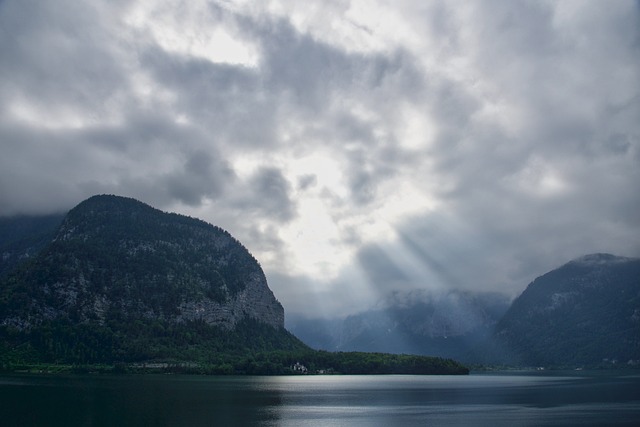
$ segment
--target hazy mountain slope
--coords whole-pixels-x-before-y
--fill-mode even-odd
[[[501,294],[451,291],[444,293],[412,292],[403,294],[397,293],[389,297],[384,307],[349,316],[341,320],[316,320],[300,318],[292,319],[288,324],[290,330],[306,343],[315,348],[350,351],[374,351],[431,355],[442,357],[450,357],[462,360],[468,359],[468,353],[480,342],[490,336],[497,321],[508,308],[509,300]]]
[[[605,359],[626,363],[630,360],[640,361],[640,259],[623,258],[607,254],[593,254],[574,260],[534,280],[515,301],[496,327],[492,358],[503,362],[534,365],[592,365],[601,363]]]
[[[53,215],[31,216],[17,216],[0,218],[0,278],[6,275],[20,264],[34,256],[48,244],[54,236],[56,230],[64,217],[63,213]]]

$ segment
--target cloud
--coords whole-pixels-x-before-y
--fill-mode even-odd
[[[291,312],[319,311],[313,295],[323,300],[323,314],[355,312],[394,290],[456,288],[499,291],[515,296],[531,279],[572,258],[594,251],[639,257],[640,167],[640,12],[636,3],[494,1],[459,4],[405,0],[391,4],[380,2],[262,2],[168,1],[164,2],[50,3],[8,0],[0,3],[1,51],[0,82],[0,214],[61,212],[94,193],[114,193],[135,197],[160,208],[203,218],[230,231],[254,253],[266,270],[273,290]]]
[[[291,185],[283,175],[279,169],[272,167],[262,167],[251,176],[248,183],[249,193],[239,203],[239,209],[255,210],[254,216],[265,217],[278,222],[287,222],[292,220],[296,214],[295,202],[291,199]]]

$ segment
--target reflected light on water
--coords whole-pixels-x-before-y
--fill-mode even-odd
[[[173,376],[160,375],[92,376],[13,375],[0,377],[0,417],[3,426],[137,426],[142,425],[237,426],[330,426],[335,425],[398,426],[445,426],[480,425],[501,426],[547,426],[586,425],[633,426],[640,413],[640,376],[601,372],[596,374],[581,372],[579,376],[569,373],[558,375],[531,373],[455,376],[325,376],[235,377]]]

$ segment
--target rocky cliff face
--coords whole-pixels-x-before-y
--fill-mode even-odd
[[[113,196],[95,196],[78,205],[67,214],[54,239],[39,255],[10,275],[0,291],[0,324],[26,330],[47,321],[63,318],[75,323],[105,322],[111,319],[152,319],[180,323],[196,320],[230,329],[245,318],[253,319],[276,328],[284,327],[284,310],[269,288],[264,274],[258,263],[244,247],[226,231],[196,219],[162,212],[135,200]]]
[[[218,302],[209,298],[205,298],[198,301],[192,300],[182,302],[179,307],[180,314],[175,318],[179,321],[202,320],[207,324],[222,325],[228,328],[232,327],[247,316],[276,327],[284,327],[284,311],[282,307],[274,298],[273,294],[266,285],[264,276],[253,274],[248,277],[244,288],[235,295],[223,302]]]

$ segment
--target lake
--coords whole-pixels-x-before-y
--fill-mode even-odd
[[[609,426],[640,425],[640,373],[574,371],[563,373],[498,373],[463,376],[290,376],[264,377],[217,377],[161,375],[0,375],[0,425],[5,426],[300,426],[493,426],[559,426],[576,425]]]

